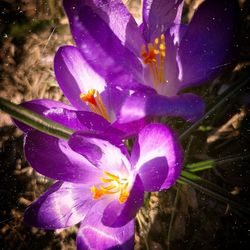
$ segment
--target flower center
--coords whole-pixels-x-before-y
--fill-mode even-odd
[[[110,119],[104,104],[98,91],[94,89],[90,89],[87,94],[80,94],[80,97],[82,101],[88,103],[92,111],[99,115],[103,117],[108,121],[110,122]]]
[[[144,64],[146,64],[149,68],[152,79],[154,86],[155,90],[156,89],[159,83],[164,83],[166,82],[165,77],[165,62],[166,52],[165,37],[163,33],[160,37],[155,39],[154,44],[150,43],[146,45],[148,46],[142,45],[141,54]]]
[[[101,181],[106,184],[106,186],[100,186],[98,189],[96,186],[92,186],[91,189],[92,194],[93,192],[93,199],[98,199],[105,195],[111,195],[119,193],[119,202],[122,203],[126,202],[127,199],[129,195],[129,193],[127,189],[129,183],[127,178],[121,178],[108,172],[104,171],[104,174],[108,177],[103,178],[102,176]]]

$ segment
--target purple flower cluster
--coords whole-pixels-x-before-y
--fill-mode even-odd
[[[21,105],[76,131],[68,140],[61,139],[41,133],[20,122],[15,123],[26,133],[24,146],[26,158],[36,171],[57,181],[43,195],[26,209],[24,219],[27,224],[44,229],[55,229],[68,227],[81,222],[77,238],[77,249],[133,249],[134,227],[134,218],[138,210],[143,204],[143,192],[159,191],[171,187],[180,175],[183,157],[180,145],[172,130],[164,125],[150,122],[151,117],[177,116],[192,122],[197,119],[204,113],[204,104],[201,98],[191,93],[180,93],[183,89],[199,85],[219,72],[221,65],[229,64],[232,56],[232,47],[237,19],[234,10],[236,5],[234,0],[207,0],[198,8],[189,24],[181,24],[183,0],[143,0],[142,24],[138,24],[120,0],[64,0],[64,7],[69,19],[71,30],[76,46],[62,46],[56,53],[54,64],[55,75],[60,87],[72,106],[50,100],[34,100]],[[136,138],[130,154],[123,141],[132,136]]]

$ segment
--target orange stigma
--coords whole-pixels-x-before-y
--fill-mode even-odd
[[[99,115],[104,117],[106,120],[110,122],[110,118],[109,117],[106,109],[104,104],[98,91],[94,89],[90,89],[87,94],[80,94],[80,97],[82,101],[88,103],[92,111]]]
[[[150,72],[154,85],[155,89],[159,85],[157,84],[166,82],[165,77],[165,62],[166,52],[165,37],[163,33],[160,37],[160,39],[158,38],[155,39],[154,44],[150,43],[146,45],[148,46],[142,45],[141,54],[144,64],[148,65]]]
[[[92,194],[93,192],[93,199],[95,200],[100,198],[105,195],[111,195],[119,193],[119,202],[122,203],[126,202],[129,195],[129,193],[127,189],[128,185],[129,184],[127,179],[125,178],[122,179],[118,176],[112,174],[108,172],[104,171],[104,174],[108,177],[106,178],[101,178],[101,181],[104,183],[108,183],[108,185],[106,187],[102,186],[99,187],[99,190],[96,186],[92,186],[91,189]]]

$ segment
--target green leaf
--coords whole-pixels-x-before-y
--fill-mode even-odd
[[[202,178],[201,177],[187,171],[182,171],[179,180],[177,180],[178,183],[183,184],[183,182],[192,186],[196,189],[204,193],[221,202],[225,203],[229,205],[234,209],[243,213],[250,215],[250,208],[243,205],[239,203],[233,199],[232,195],[229,194],[229,192],[219,186],[216,185]]]
[[[230,163],[234,163],[237,161],[242,161],[247,159],[250,158],[250,154],[240,154],[242,155],[236,154],[238,155],[232,155],[218,159],[214,159],[206,160],[194,163],[188,163],[184,168],[191,172],[196,172],[205,170],[213,168],[217,166],[221,166],[221,165]]]
[[[214,128],[211,126],[206,126],[202,125],[200,126],[199,126],[198,130],[203,132],[207,132],[212,130]]]
[[[65,127],[58,123],[52,121],[39,115],[38,114],[19,105],[17,105],[6,100],[2,98],[0,98],[0,109],[11,115],[12,117],[21,122],[36,129],[49,135],[51,135],[59,138],[68,139],[70,136],[74,131],[66,127]]]
[[[215,166],[215,161],[213,160],[204,160],[206,161],[202,161],[195,163],[187,164],[185,167],[188,171],[193,172],[201,171],[212,168]]]
[[[215,165],[218,166],[226,164],[228,165],[228,163],[235,163],[237,161],[242,161],[250,158],[250,154],[238,154],[236,155],[232,155],[218,159],[214,160],[215,161]]]
[[[221,96],[218,97],[216,102],[210,107],[208,107],[208,111],[197,121],[194,123],[180,135],[180,139],[183,140],[187,138],[194,130],[198,128],[201,123],[219,108],[227,102],[234,96],[240,92],[242,88],[243,87],[250,82],[250,78],[247,78],[247,79],[239,84],[238,82],[236,83],[227,91]]]

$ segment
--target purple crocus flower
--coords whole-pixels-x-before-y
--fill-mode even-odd
[[[59,48],[55,56],[54,65],[55,75],[61,89],[74,108],[79,111],[85,111],[92,112],[103,117],[106,121],[110,123],[112,128],[120,131],[121,138],[136,135],[148,122],[147,118],[143,117],[135,122],[118,123],[117,116],[120,111],[122,104],[129,95],[130,90],[121,90],[107,84],[85,61],[82,54],[79,49],[73,46],[64,46]]]
[[[182,90],[188,87],[197,86],[214,76],[225,65],[230,64],[231,49],[236,27],[237,14],[234,13],[237,9],[236,0],[206,0],[198,9],[189,25],[182,25],[181,20],[183,0],[143,0],[143,21],[139,26],[120,0],[64,0],[64,7],[68,16],[73,37],[77,47],[67,46],[61,48],[56,55],[55,64],[55,70],[58,81],[65,94],[74,106],[81,108],[83,104],[79,98],[81,92],[85,93],[84,100],[91,89],[96,89],[101,93],[108,86],[114,86],[116,91],[123,90],[125,98],[118,98],[120,102],[116,117],[122,124],[140,119],[146,116],[178,116],[188,120],[193,121],[200,117],[204,111],[204,102],[197,96],[190,93],[180,94]],[[110,100],[117,99],[115,94],[110,93]]]
[[[134,218],[138,210],[143,204],[143,192],[157,191],[171,187],[179,176],[182,163],[182,152],[176,137],[170,129],[160,124],[149,124],[141,130],[134,145],[130,156],[125,146],[114,136],[106,136],[93,134],[85,132],[77,132],[67,141],[50,136],[34,130],[27,132],[25,140],[25,152],[26,158],[37,171],[51,178],[58,180],[39,198],[25,210],[24,221],[29,225],[45,229],[55,229],[68,227],[81,222],[80,228],[77,237],[77,249],[93,249],[97,250],[112,249],[133,249],[134,235]]]

